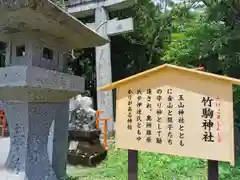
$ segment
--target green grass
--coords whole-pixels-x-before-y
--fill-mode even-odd
[[[206,161],[192,158],[187,158],[175,156],[164,155],[153,153],[139,152],[139,180],[207,180],[207,172]],[[68,169],[69,175],[77,179],[84,180],[127,180],[127,152],[124,150],[110,150],[108,158],[102,165],[97,168],[87,168],[89,169],[78,167],[72,167]],[[238,161],[239,166],[233,168],[227,163],[221,163],[219,168],[220,172],[220,180],[240,180],[240,161]]]

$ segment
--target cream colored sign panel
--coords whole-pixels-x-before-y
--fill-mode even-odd
[[[121,87],[117,89],[117,109],[116,142],[118,148],[130,149],[176,155],[230,162],[234,166],[234,144],[232,90],[232,84],[220,81],[212,81],[208,79],[203,80],[197,76],[188,79],[184,76],[176,78],[169,76],[169,79],[158,80],[153,77],[138,81]]]

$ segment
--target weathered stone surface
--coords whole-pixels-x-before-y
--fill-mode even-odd
[[[0,171],[0,179],[23,180],[48,180],[65,179],[65,167],[67,151],[68,113],[68,105],[67,100],[80,93],[84,87],[84,80],[78,77],[65,74],[55,71],[48,70],[40,68],[52,69],[60,71],[64,71],[64,55],[67,54],[70,48],[81,48],[92,47],[105,44],[108,41],[86,26],[75,18],[65,12],[50,1],[46,0],[8,0],[0,2],[0,39],[8,44],[6,58],[6,66],[13,66],[0,69],[0,99],[7,102],[5,106],[10,129],[11,143],[9,156],[4,170]],[[54,122],[53,134],[54,134],[51,157],[53,169],[50,163],[47,151],[47,142],[49,129],[53,120]],[[48,50],[48,55],[44,56],[44,48]]]
[[[66,128],[68,125],[68,102],[64,103],[51,104],[48,104],[48,107],[51,106],[51,109],[55,108],[57,113],[55,120],[56,120],[56,127],[54,121],[50,129],[48,141],[48,154],[50,162],[52,165],[53,169],[57,176],[58,180],[62,180],[66,179],[66,154],[67,156],[66,151],[68,143],[68,139],[67,138],[68,132],[68,128]],[[0,138],[0,147],[4,147],[5,148],[0,148],[0,173],[3,168],[4,170],[4,165],[7,159],[9,153],[10,143],[10,139],[11,138],[8,137],[4,138]],[[67,134],[67,135],[63,136],[65,135],[63,134]],[[0,178],[1,180],[1,175]]]
[[[54,102],[65,101],[69,99],[78,94],[84,90],[84,78],[63,73],[59,72],[31,66],[11,66],[4,68],[0,68],[0,99],[3,100],[22,101],[35,102]]]
[[[98,88],[103,86],[112,82],[112,75],[111,60],[111,56],[110,43],[108,43],[102,46],[96,47],[96,68],[97,82],[97,86]],[[100,91],[102,92],[97,92],[97,106],[99,110],[103,110],[105,112],[100,116],[103,117],[108,117],[113,118],[113,102],[112,91],[104,91],[106,92]],[[100,27],[97,31],[103,36],[108,38],[107,32],[107,28],[106,24],[100,26],[103,22],[108,20],[108,12],[102,7],[98,7],[100,8],[96,8],[95,15],[95,24]],[[108,135],[114,129],[112,121],[108,121],[107,126],[108,124]],[[103,131],[103,121],[100,121],[100,127]]]
[[[52,105],[36,103],[28,103],[24,102],[18,103],[11,103],[9,102],[5,104],[4,109],[8,116],[8,120],[11,140],[10,143],[10,151],[5,166],[5,170],[0,171],[0,175],[1,179],[6,179],[31,180],[55,180],[57,179],[55,174],[50,163],[47,151],[47,145],[49,129],[54,118],[56,118],[56,113],[59,106],[57,103],[55,108],[50,108],[54,106]]]
[[[0,17],[1,15],[0,24],[0,33],[3,39],[5,34],[12,34],[22,32],[29,32],[33,31],[40,36],[48,34],[56,39],[61,39],[67,46],[77,48],[83,48],[92,47],[105,44],[107,40],[103,38],[95,32],[87,27],[82,23],[75,18],[65,12],[60,8],[48,0],[15,0],[13,1],[10,0],[6,1],[0,1]]]
[[[93,103],[91,98],[90,97],[78,95],[76,98],[72,98],[70,101],[70,106],[71,104],[70,111],[70,120],[69,129],[73,129],[78,130],[83,129],[87,130],[91,129],[95,129],[96,120],[95,119],[96,112],[93,108]]]
[[[133,22],[133,18],[129,18],[120,20],[117,19],[119,18],[113,18],[115,19],[108,20],[106,23],[107,28],[106,31],[108,36],[112,36],[117,35],[122,33],[126,33],[131,32],[134,30],[133,25],[134,27]],[[94,23],[87,23],[86,25],[90,28],[94,30],[98,28],[98,26]]]
[[[66,178],[66,170],[67,160],[68,140],[68,126],[69,118],[68,120],[69,114],[68,115],[69,107],[69,102],[68,101],[64,102],[59,102],[56,108],[57,108],[57,112],[56,117],[54,121],[53,140],[52,142],[48,142],[48,146],[51,146],[52,143],[52,158],[51,160],[53,169],[57,176],[58,180],[65,180]]]

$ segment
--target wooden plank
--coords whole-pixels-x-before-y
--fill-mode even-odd
[[[210,160],[208,160],[208,180],[219,180],[218,163],[218,161]]]
[[[179,66],[168,64],[165,64],[161,65],[151,69],[145,71],[131,76],[118,81],[111,84],[106,85],[98,89],[98,90],[103,91],[107,91],[111,90],[115,88],[119,88],[121,86],[125,84],[130,83],[144,77],[149,76],[153,74],[157,73],[165,69],[172,69],[184,72],[188,72],[192,74],[196,74],[200,76],[203,76],[217,80],[220,80],[227,81],[233,84],[240,85],[240,80],[238,79],[220,75],[207,72],[200,71],[197,69],[191,69]]]
[[[128,180],[137,180],[138,178],[138,151],[134,150],[128,150]]]

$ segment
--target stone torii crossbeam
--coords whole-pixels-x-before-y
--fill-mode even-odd
[[[95,22],[93,23],[87,24],[87,26],[94,30],[96,30],[99,34],[108,39],[112,36],[134,31],[133,24],[133,20],[134,19],[130,18],[119,20],[117,18],[109,20],[109,12],[120,10],[130,7],[136,4],[136,0],[102,0],[98,1],[90,0],[69,0],[68,7],[68,12],[78,18],[86,17],[90,15],[95,15]],[[111,54],[110,43],[108,43],[102,46],[98,46],[95,48],[96,54],[96,67],[97,87],[103,86],[112,82],[111,58]],[[105,112],[101,115],[104,117],[113,117],[113,99],[112,92],[97,92],[97,106],[99,110],[103,110]],[[108,135],[114,129],[112,121],[108,121]],[[103,127],[100,123],[100,127],[103,131]]]
[[[64,73],[66,66],[66,54],[73,48],[83,48],[104,45],[108,41],[87,27],[75,18],[65,12],[50,1],[46,0],[10,0],[0,2],[0,40],[7,43],[6,68],[0,68],[0,99],[4,101],[4,110],[7,115],[10,134],[10,151],[4,169],[0,169],[0,180],[56,180],[65,179],[64,175],[59,172],[58,166],[65,167],[61,164],[66,164],[68,137],[68,100],[84,91],[84,78]],[[54,156],[51,163],[56,164],[53,169],[50,163],[47,150],[49,130],[53,120],[55,120],[54,139],[53,145],[54,149]]]

